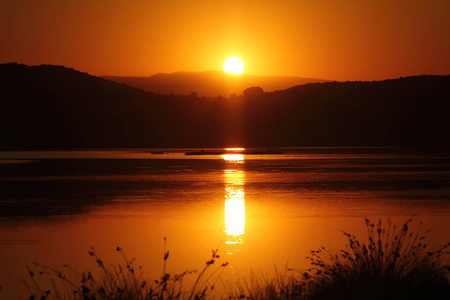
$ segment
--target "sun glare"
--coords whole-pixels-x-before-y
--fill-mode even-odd
[[[238,245],[244,243],[245,225],[246,221],[245,214],[245,193],[244,189],[245,175],[244,171],[233,170],[225,170],[225,181],[226,185],[225,192],[225,231],[227,238],[225,243],[228,245]],[[231,254],[237,249],[228,249],[226,254]]]
[[[240,58],[236,57],[230,57],[224,62],[223,69],[225,72],[235,74],[242,74],[244,69],[244,64],[242,60]]]
[[[220,156],[227,161],[238,163],[242,162],[244,159],[244,155],[240,154],[224,154]]]

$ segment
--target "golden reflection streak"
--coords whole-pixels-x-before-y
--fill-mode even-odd
[[[236,147],[232,147],[230,148],[225,148],[226,151],[243,151],[246,149],[244,148]]]
[[[243,163],[244,159],[244,155],[240,154],[224,154],[220,156],[225,160],[229,162],[239,163]]]
[[[225,232],[229,238],[226,242],[228,244],[242,243],[243,242],[240,236],[244,235],[245,231],[245,194],[244,190],[242,186],[233,186],[231,185],[225,188],[226,193],[225,198]]]
[[[225,192],[225,231],[227,238],[225,243],[229,245],[236,245],[244,243],[245,225],[246,220],[245,217],[245,192],[244,190],[245,174],[242,170],[230,169],[225,170],[225,181],[226,185]],[[240,154],[228,154],[222,156],[228,163],[237,165],[236,167],[244,162],[244,156]],[[231,250],[229,249],[227,254],[231,254],[235,251],[239,251],[239,249],[235,249]]]

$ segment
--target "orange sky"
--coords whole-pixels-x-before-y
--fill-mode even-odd
[[[230,56],[240,56],[245,64],[245,73],[259,75],[290,75],[339,80],[378,80],[410,75],[429,74],[450,74],[450,0],[388,0],[384,1],[344,0],[257,0],[228,1],[214,0],[112,0],[108,1],[92,0],[0,0],[0,63],[13,61],[30,65],[45,64],[55,64],[67,66],[95,75],[147,76],[160,72],[221,70],[224,59]]]

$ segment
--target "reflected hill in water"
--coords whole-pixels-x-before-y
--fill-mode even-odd
[[[288,76],[264,76],[248,75],[244,74],[238,75],[231,74],[220,71],[208,71],[204,72],[189,72],[159,73],[149,77],[131,77],[109,76],[103,76],[103,78],[113,81],[126,84],[146,91],[169,95],[170,94],[188,94],[194,92],[201,96],[215,97],[219,95],[228,97],[233,94],[240,94],[245,89],[252,86],[260,86],[266,91],[270,91],[283,90],[289,87],[311,83],[325,82],[329,80]]]
[[[12,63],[0,65],[0,96],[2,100],[2,117],[0,121],[0,130],[1,149],[42,149],[170,147],[210,148],[235,146],[246,147],[329,146],[450,146],[450,119],[448,113],[450,106],[450,76],[418,76],[372,82],[332,82],[305,84],[280,91],[266,92],[260,88],[246,89],[247,93],[230,97],[200,97],[196,94],[182,95],[163,95],[152,93],[60,66],[45,65],[32,67]]]
[[[230,203],[236,203],[236,210],[230,210],[230,215],[240,214],[245,192],[248,196],[259,201],[268,195],[279,205],[286,206],[277,201],[281,198],[293,199],[300,207],[301,215],[308,214],[312,211],[332,207],[334,212],[348,213],[347,208],[360,215],[361,211],[380,212],[380,206],[389,208],[390,214],[419,211],[425,214],[444,214],[448,212],[450,161],[449,155],[402,148],[286,148],[284,155],[241,155],[239,150],[232,154],[201,156],[188,156],[178,149],[168,150],[168,154],[151,154],[149,149],[139,149],[99,151],[30,151],[1,153],[0,162],[0,218],[64,216],[86,214],[106,206],[139,207],[147,205],[161,209],[183,209],[194,204],[203,206],[215,201],[222,201],[225,194]]]
[[[214,188],[219,187],[219,193],[223,191],[221,182],[210,182],[208,186],[196,185],[195,175],[201,172],[214,172],[225,169],[226,163],[222,160],[172,160],[164,159],[160,160],[148,159],[50,159],[18,160],[7,163],[0,161],[0,217],[35,217],[62,216],[83,214],[105,205],[125,203],[129,205],[149,201],[163,204],[174,198],[182,200],[189,193],[197,193],[201,191],[205,194],[211,195]],[[180,181],[178,177],[168,175],[173,169],[176,175],[186,175]]]

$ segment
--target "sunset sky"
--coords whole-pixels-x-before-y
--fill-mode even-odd
[[[289,75],[337,80],[379,80],[411,75],[432,74],[450,74],[450,0],[405,0],[375,1],[353,0],[282,0],[278,1],[258,0],[197,1],[175,0],[113,0],[109,1],[89,0],[0,0],[0,63],[17,62],[30,65],[47,64],[62,65],[95,75],[148,76],[161,72],[220,70],[225,59],[231,56],[241,57],[245,64],[244,73],[258,75]]]

